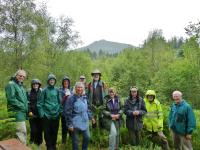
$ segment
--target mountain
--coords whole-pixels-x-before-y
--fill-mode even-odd
[[[112,53],[117,53],[121,51],[126,48],[131,48],[135,47],[129,44],[126,44],[122,43],[114,42],[103,40],[98,40],[100,41],[96,41],[92,43],[87,46],[77,49],[80,50],[90,50],[92,52],[99,52],[100,50],[107,53],[114,54]]]

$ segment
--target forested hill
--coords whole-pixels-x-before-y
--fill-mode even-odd
[[[105,40],[98,40],[100,41],[96,41],[92,43],[87,46],[77,49],[80,50],[91,50],[89,51],[99,53],[99,51],[102,51],[106,53],[112,54],[117,53],[123,50],[124,49],[128,48],[132,48],[135,47],[129,44],[120,43],[116,42],[113,42]]]

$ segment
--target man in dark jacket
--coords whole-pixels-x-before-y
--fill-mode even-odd
[[[96,114],[97,110],[98,109],[102,107],[103,107],[104,102],[104,98],[106,95],[106,88],[105,84],[101,79],[101,72],[97,69],[95,69],[91,74],[93,78],[92,83],[91,81],[88,85],[88,94],[87,94],[89,99],[89,103],[92,108],[91,109],[93,113],[95,118],[97,118],[97,115],[99,115],[99,120],[98,120],[101,128],[102,125],[101,124],[101,118],[102,120],[101,116],[103,115],[99,114]],[[94,123],[93,127],[97,126]]]
[[[37,101],[38,101],[41,95],[42,90],[40,89],[41,85],[41,83],[39,79],[33,79],[31,83],[31,89],[28,93],[28,99],[29,103],[28,104],[29,108],[28,110],[29,114],[30,132],[30,143],[33,143],[38,145],[42,144],[42,121],[40,117],[39,119],[37,105]]]
[[[49,74],[47,82],[47,86],[42,92],[41,97],[38,102],[37,104],[38,108],[38,112],[40,117],[43,118],[44,137],[46,143],[47,149],[48,150],[56,150],[56,144],[58,131],[59,123],[59,116],[61,111],[61,107],[60,103],[61,101],[61,97],[59,91],[59,89],[55,87],[56,82],[56,78],[54,74]]]
[[[145,105],[144,100],[139,96],[139,92],[137,87],[131,87],[130,90],[130,94],[126,101],[125,102],[124,110],[126,115],[126,127],[128,128],[129,134],[131,140],[131,144],[135,146],[135,145],[139,145],[140,141],[140,132],[143,127],[143,122],[142,118],[144,114],[146,114],[147,111]]]
[[[182,99],[182,93],[179,91],[174,91],[172,95],[172,96],[174,100],[175,101],[171,107],[171,109],[169,115],[169,126],[172,132],[173,140],[175,149],[178,150],[191,150],[193,149],[192,146],[191,138],[193,130],[196,128],[196,121],[195,116],[191,107],[186,101]]]
[[[23,70],[19,70],[15,73],[14,77],[12,77],[5,89],[6,94],[8,111],[11,115],[12,118],[13,116],[16,120],[16,134],[20,141],[24,144],[26,144],[26,134],[27,134],[26,130],[26,126],[25,121],[27,117],[28,109],[28,104],[26,92],[24,88],[23,87],[23,82],[26,76],[26,72]]]
[[[70,89],[70,80],[68,76],[64,76],[62,80],[62,87],[60,88],[61,98],[62,96],[61,105],[63,106],[62,109],[61,117],[62,131],[62,143],[65,144],[66,144],[67,131],[68,131],[66,126],[66,122],[64,114],[63,110],[64,112],[64,106],[66,99],[67,101],[68,96],[72,94],[71,90]]]

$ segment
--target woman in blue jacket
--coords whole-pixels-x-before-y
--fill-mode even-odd
[[[88,100],[86,95],[85,94],[84,86],[82,82],[77,82],[75,85],[74,94],[68,97],[68,99],[65,103],[64,110],[66,120],[66,124],[68,129],[71,133],[72,143],[72,149],[74,150],[78,150],[78,133],[81,133],[83,137],[82,150],[86,150],[88,149],[89,137],[89,119],[91,119],[94,121],[92,118],[91,112],[88,105]]]

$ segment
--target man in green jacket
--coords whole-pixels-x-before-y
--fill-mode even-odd
[[[60,105],[61,100],[61,96],[59,92],[59,89],[55,87],[56,82],[56,78],[54,74],[49,74],[47,82],[47,86],[42,92],[41,97],[37,103],[38,111],[40,118],[43,118],[44,137],[46,143],[47,149],[48,150],[56,150],[56,146],[57,138],[59,123],[59,117],[61,110],[61,103]]]
[[[26,144],[26,136],[27,138],[26,126],[25,121],[27,117],[28,108],[28,104],[26,92],[24,88],[23,87],[23,82],[26,76],[26,72],[23,70],[19,70],[15,73],[14,77],[12,77],[8,84],[5,88],[6,95],[7,101],[7,108],[10,115],[16,119],[16,134],[20,141],[24,144]]]
[[[172,135],[175,149],[178,150],[192,150],[192,143],[191,141],[192,137],[192,133],[193,131],[196,127],[196,121],[194,113],[191,107],[186,101],[182,99],[182,93],[179,91],[174,91],[172,95],[174,102],[171,107],[171,109],[169,115],[169,126],[172,132]]]

